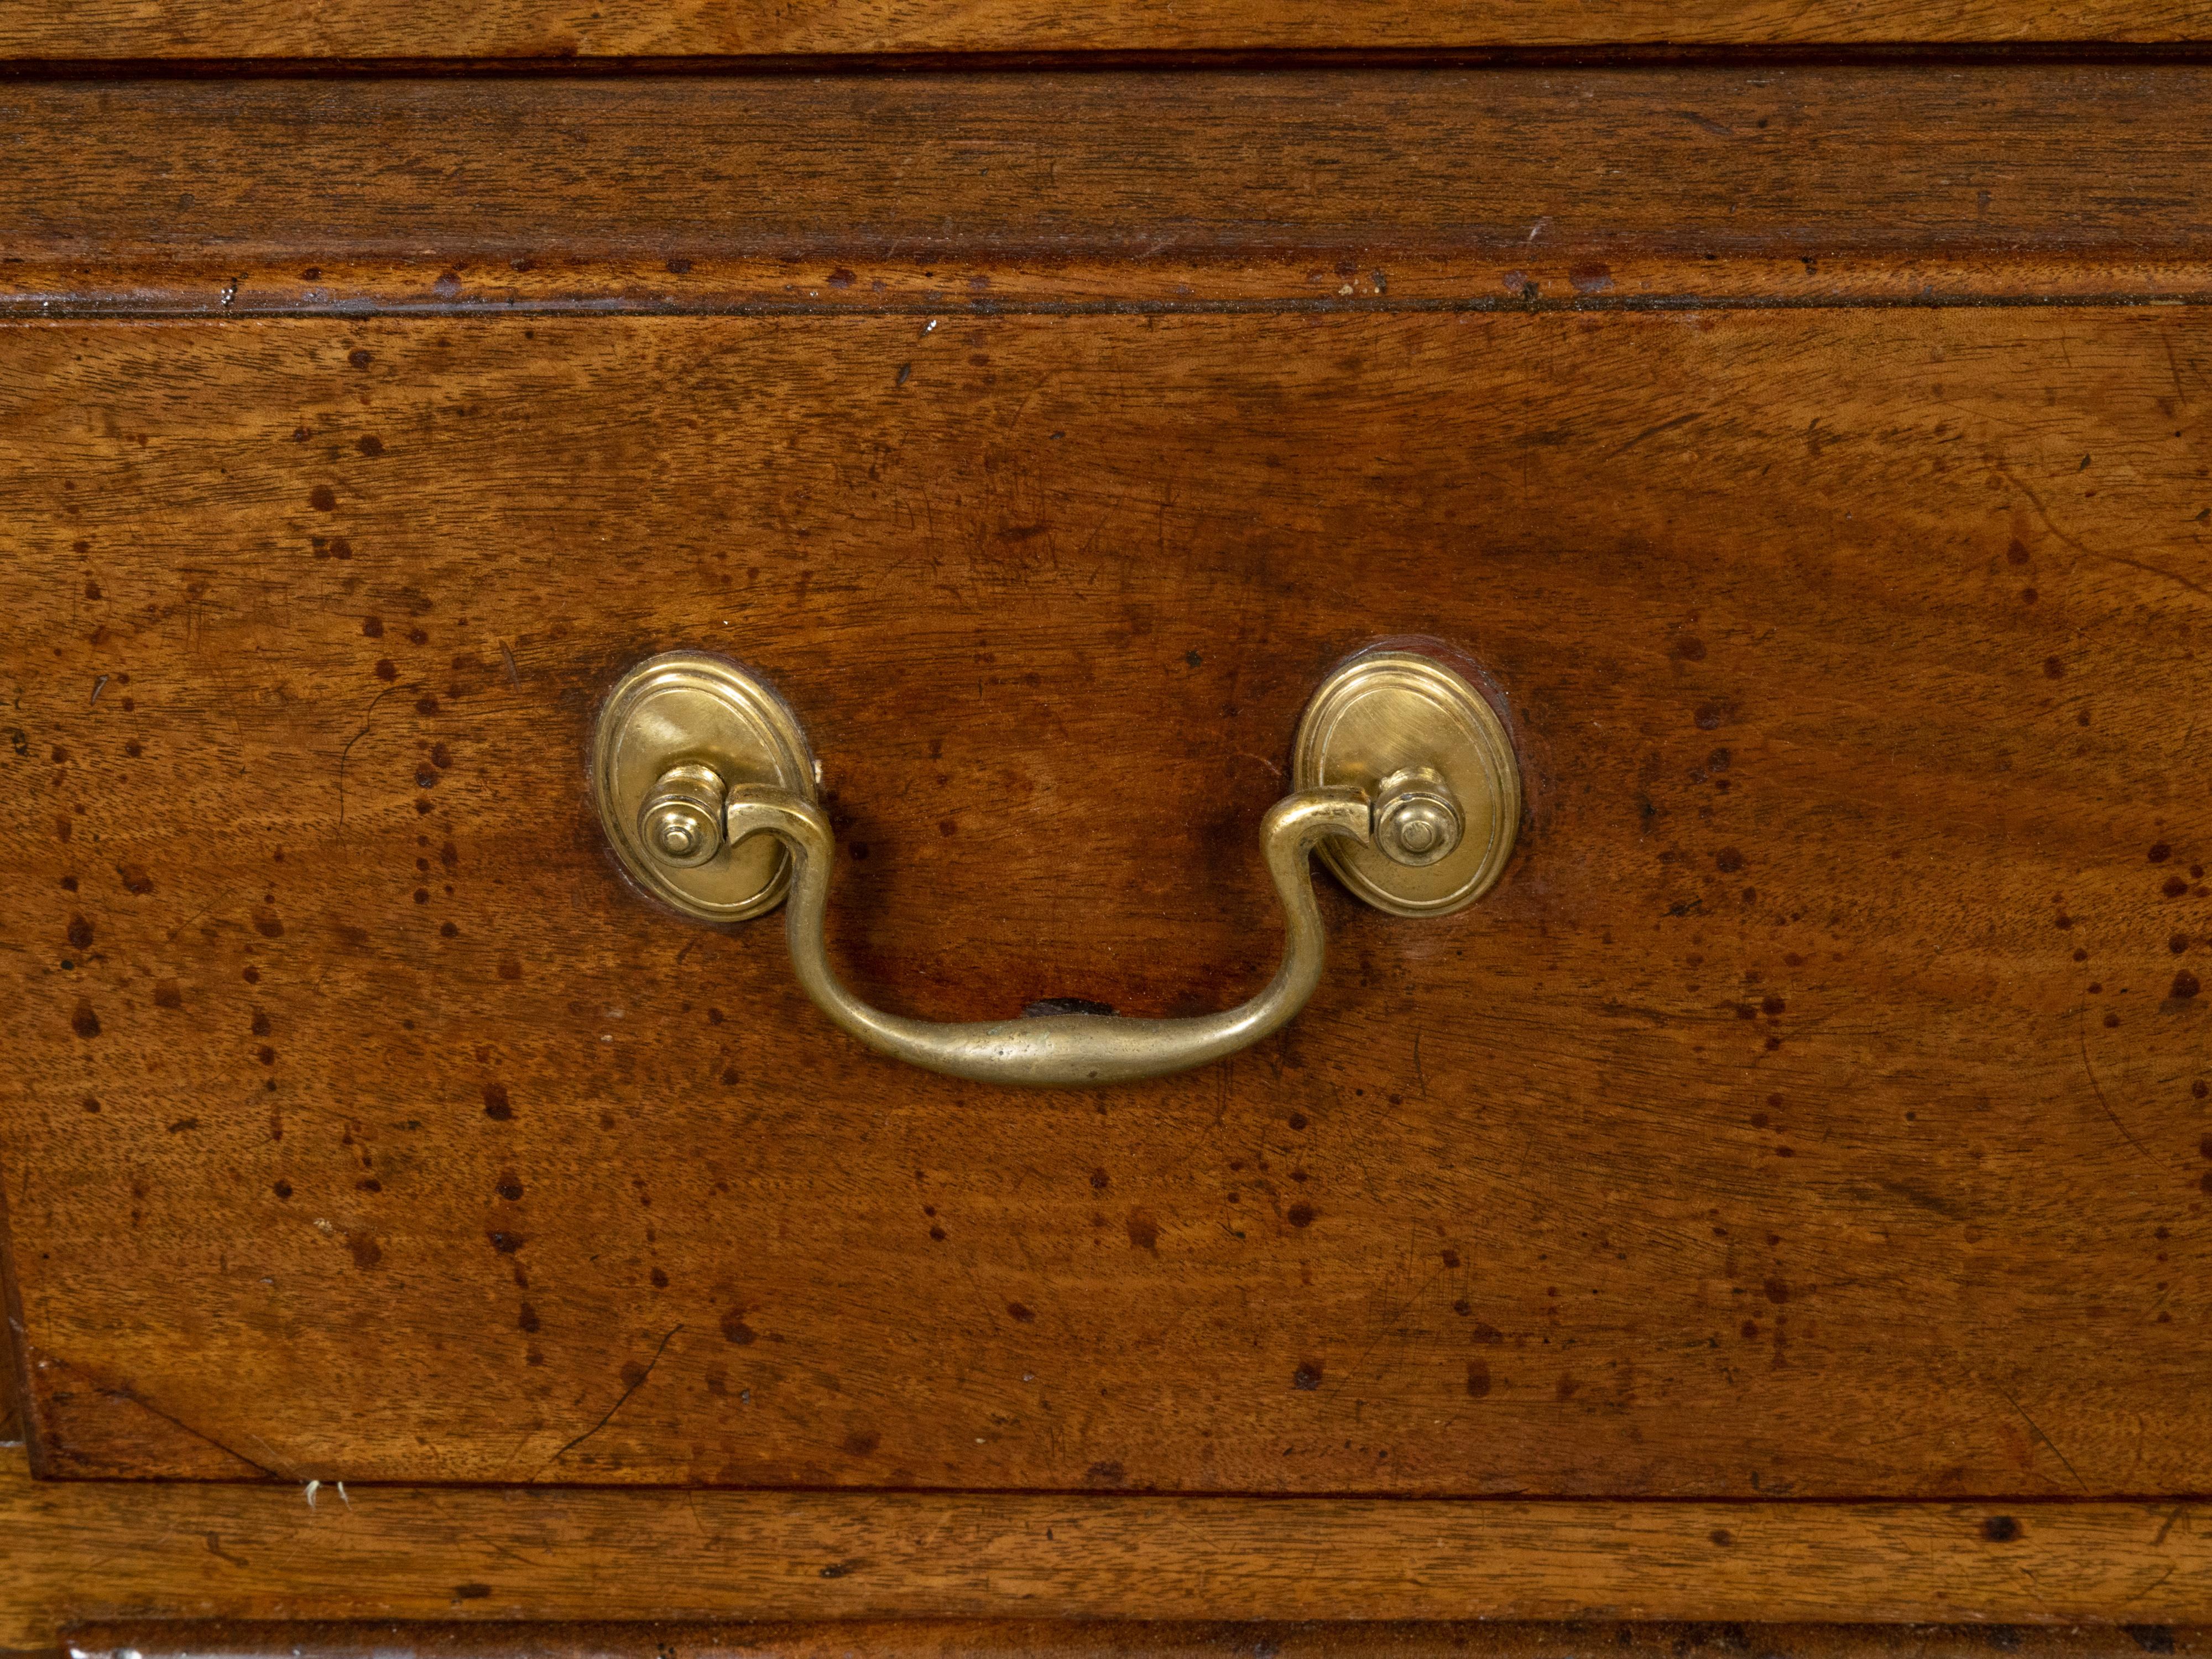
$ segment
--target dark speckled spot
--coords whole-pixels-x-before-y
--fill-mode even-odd
[[[1985,1520],[1982,1528],[1983,1536],[1986,1540],[1995,1543],[2009,1543],[2016,1540],[2021,1536],[2022,1529],[2019,1521],[2009,1516],[1993,1516]]]
[[[732,1309],[724,1314],[720,1322],[720,1328],[726,1340],[735,1346],[750,1346],[757,1340],[757,1334],[743,1317],[743,1310]]]
[[[88,1040],[97,1037],[100,1034],[101,1027],[98,1016],[87,999],[78,998],[71,1019],[71,1029],[79,1038]]]
[[[1323,1369],[1320,1361],[1309,1360],[1301,1362],[1293,1370],[1291,1382],[1292,1389],[1298,1391],[1313,1391],[1319,1389],[1322,1381]]]

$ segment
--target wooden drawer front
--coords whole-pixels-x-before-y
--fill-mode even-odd
[[[1345,1493],[2078,1497],[2203,1491],[2212,1138],[2205,1053],[2212,826],[2193,714],[2208,690],[2212,340],[2201,307],[1991,308],[1626,314],[1043,315],[18,324],[0,356],[0,436],[14,470],[0,551],[11,702],[2,839],[17,1014],[0,1138],[40,1457],[53,1474]],[[1398,922],[1325,892],[1333,960],[1319,996],[1281,1038],[1201,1073],[1098,1093],[1016,1094],[921,1074],[857,1049],[794,990],[776,922],[702,929],[635,898],[605,856],[582,773],[595,702],[627,665],[676,645],[726,651],[781,688],[823,756],[841,843],[832,955],[872,1000],[935,1018],[985,1018],[1070,994],[1146,1014],[1222,1006],[1265,976],[1277,925],[1253,844],[1304,696],[1345,652],[1396,634],[1441,635],[1477,655],[1506,694],[1529,795],[1518,852],[1499,890],[1449,921]]]

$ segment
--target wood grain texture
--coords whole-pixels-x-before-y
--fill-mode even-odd
[[[70,1652],[94,1659],[505,1659],[522,1651],[549,1659],[823,1659],[857,1653],[881,1656],[1115,1656],[1118,1659],[1208,1659],[1273,1655],[1280,1659],[1583,1659],[1600,1653],[1627,1659],[1985,1659],[1993,1650],[2021,1659],[2142,1659],[2146,1653],[2192,1659],[2212,1650],[2212,1632],[2172,1625],[2000,1626],[1644,1623],[1414,1622],[1073,1621],[1032,1619],[987,1620],[839,1621],[696,1626],[441,1624],[150,1621],[75,1626],[64,1636]]]
[[[368,306],[705,309],[746,305],[984,308],[1036,301],[1606,304],[1723,298],[1772,303],[2203,295],[2212,246],[2212,65],[2023,64],[2008,66],[970,74],[678,78],[54,82],[8,85],[0,142],[11,185],[0,198],[0,297],[15,311],[196,304],[215,313]]]
[[[0,441],[12,459],[0,568],[9,702],[0,911],[15,1006],[0,1139],[45,1469],[65,1474],[978,1488],[1714,1497],[2152,1496],[2212,1488],[2202,1407],[2212,1291],[2206,1002],[2212,802],[2194,748],[2212,598],[2207,312],[2142,309],[1632,315],[718,319],[16,325],[0,337]],[[1252,849],[1300,704],[1330,661],[1376,636],[1420,632],[1474,650],[1510,699],[1532,809],[1505,884],[1459,918],[1416,926],[1326,897],[1334,959],[1320,994],[1285,1035],[1229,1066],[1103,1095],[1011,1096],[915,1073],[856,1049],[796,993],[774,923],[721,933],[678,924],[622,889],[585,802],[580,759],[595,700],[627,663],[678,643],[730,650],[782,689],[824,757],[842,848],[832,954],[865,995],[927,1018],[980,1018],[1068,994],[1146,1014],[1220,1006],[1267,970],[1277,921]]]
[[[261,0],[216,9],[177,0],[64,0],[10,13],[0,28],[0,56],[13,58],[568,58],[708,54],[1513,46],[1621,43],[1848,43],[2082,40],[2175,41],[2212,38],[2212,17],[2200,0],[1969,0],[1946,5],[1929,1],[1633,0],[1600,8],[1527,0],[1383,0],[1355,9],[1303,0],[1134,0],[1105,9],[1063,8],[1041,0],[860,0],[860,3],[771,4],[769,0],[495,0],[469,8],[420,11],[341,0],[305,9]]]
[[[0,1585],[0,1650],[52,1648],[64,1623],[123,1617],[449,1620],[653,1620],[681,1653],[686,1635],[665,1627],[689,1620],[1329,1620],[1287,1651],[1389,1651],[1342,1629],[1344,1621],[1502,1619],[1956,1620],[2027,1625],[2123,1618],[2142,1632],[2143,1652],[2201,1651],[2201,1635],[2165,1626],[2203,1620],[2212,1595],[2212,1538],[2200,1510],[2080,1503],[2007,1511],[1971,1505],[1649,1504],[935,1496],[549,1489],[322,1488],[311,1510],[299,1487],[33,1482],[18,1458],[0,1455],[0,1523],[11,1551]],[[1905,1658],[1961,1659],[1973,1648],[2051,1659],[2116,1650],[2008,1629],[1899,1644]],[[1605,1648],[1638,1659],[1793,1651],[1719,1632],[1642,1642],[1615,1629]],[[1808,1659],[1841,1659],[1843,1643],[1805,1646]],[[574,1651],[574,1636],[554,1632],[536,1651]]]

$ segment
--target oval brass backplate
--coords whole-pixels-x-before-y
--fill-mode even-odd
[[[655,656],[631,669],[612,690],[599,711],[592,749],[592,783],[602,824],[624,871],[647,891],[689,916],[717,922],[741,921],[771,910],[784,899],[790,883],[790,857],[775,838],[758,836],[733,852],[724,845],[708,860],[687,867],[653,854],[643,841],[640,814],[663,775],[679,765],[711,767],[725,788],[740,784],[771,785],[815,800],[815,762],[797,718],[767,685],[723,658],[696,651],[675,651]]]
[[[1431,916],[1455,911],[1474,902],[1498,880],[1511,854],[1522,805],[1519,771],[1510,740],[1497,712],[1468,681],[1435,658],[1408,651],[1382,650],[1354,657],[1335,669],[1308,703],[1293,744],[1293,788],[1350,784],[1374,794],[1386,776],[1426,766],[1442,777],[1458,803],[1464,827],[1453,850],[1433,862],[1414,865],[1395,861],[1376,848],[1336,839],[1322,843],[1319,853],[1352,893],[1379,909],[1402,916]]]

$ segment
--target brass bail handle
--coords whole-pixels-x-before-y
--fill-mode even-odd
[[[1495,884],[1510,854],[1522,808],[1518,765],[1499,715],[1465,678],[1441,660],[1417,651],[1375,650],[1351,658],[1328,676],[1300,718],[1291,790],[1264,815],[1259,847],[1286,917],[1285,954],[1271,982],[1249,1000],[1221,1013],[1168,1019],[1062,1012],[986,1022],[936,1023],[887,1013],[854,996],[829,966],[823,928],[835,863],[833,832],[817,802],[817,770],[796,716],[764,684],[726,659],[696,651],[665,653],[633,668],[608,696],[595,733],[592,778],[601,821],[623,869],[646,890],[687,915],[716,922],[747,919],[787,902],[787,940],[797,981],[831,1021],[869,1048],[928,1070],[987,1083],[1044,1087],[1091,1086],[1150,1079],[1200,1066],[1256,1042],[1295,1017],[1320,983],[1326,935],[1312,885],[1310,859],[1317,853],[1358,897],[1400,916],[1439,915],[1463,908]]]

